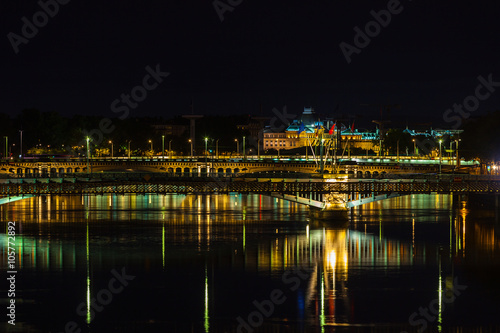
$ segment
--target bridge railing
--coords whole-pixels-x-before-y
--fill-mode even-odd
[[[75,178],[84,179],[82,178],[91,179],[118,179],[141,178],[145,177],[166,178],[205,178],[209,177],[218,178],[224,177],[225,178],[230,178],[241,177],[245,174],[206,173],[201,173],[197,174],[180,172],[182,173],[164,172],[101,172],[89,173],[82,172],[78,173],[41,173],[19,174],[0,174],[0,179],[46,179]]]
[[[277,178],[308,179],[312,178],[317,179],[322,179],[322,175],[316,174],[277,172],[273,173],[234,173],[230,174],[215,172],[210,173],[158,172],[97,172],[93,173],[42,173],[20,174],[0,174],[0,179],[64,179],[109,180],[122,180],[137,179],[160,178],[162,179],[171,178],[175,179],[180,178],[200,178],[207,179],[211,178],[215,179],[256,178],[264,179]],[[378,181],[382,180],[395,181],[411,181],[415,180],[447,182],[484,181],[500,181],[500,176],[488,175],[452,174],[386,174],[374,176],[368,176],[364,174],[360,177],[350,174],[330,175],[324,179],[333,178],[355,180],[369,180]]]
[[[416,156],[372,156],[360,155],[348,157],[339,158],[337,162],[354,161],[360,163],[367,163],[380,164],[389,163],[412,164],[419,165],[423,164],[444,165],[456,165],[456,158],[452,158],[443,156],[441,159]],[[264,161],[287,162],[291,161],[294,162],[302,161],[313,162],[317,160],[317,157],[296,155],[248,155],[244,156],[240,155],[227,156],[219,155],[218,157],[214,156],[208,156],[207,160],[211,162],[221,161],[225,162],[229,161],[238,162],[246,161],[247,162],[260,162]],[[132,161],[146,162],[150,161],[159,162],[180,161],[205,162],[205,156],[169,156],[142,156],[122,157],[112,157],[108,156],[96,157],[90,157],[89,160],[93,162]],[[6,160],[1,158],[0,163],[19,162],[83,162],[87,161],[87,157],[45,157],[41,158],[33,157],[24,157],[23,159],[13,158]],[[473,165],[478,163],[475,161],[469,161],[461,160],[461,165]],[[327,164],[332,162],[328,159]]]

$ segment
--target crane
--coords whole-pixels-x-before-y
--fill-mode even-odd
[[[382,152],[382,139],[384,135],[384,125],[389,123],[392,121],[389,119],[385,119],[384,121],[383,112],[384,108],[386,108],[388,118],[390,118],[390,114],[391,108],[398,108],[398,109],[402,106],[399,104],[361,104],[361,106],[365,106],[372,107],[372,106],[381,108],[380,109],[380,119],[378,120],[372,120],[372,122],[378,125],[379,131],[379,145],[380,147],[379,152],[379,156],[381,156]]]

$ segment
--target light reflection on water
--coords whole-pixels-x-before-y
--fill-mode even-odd
[[[164,309],[162,315],[146,314],[134,318],[134,324],[118,315],[129,312],[115,303],[116,313],[105,313],[95,325],[119,325],[124,332],[139,327],[153,331],[160,327],[173,327],[180,332],[187,328],[215,332],[237,327],[236,316],[245,317],[254,310],[253,300],[266,300],[272,290],[278,288],[286,293],[287,301],[273,312],[262,327],[271,331],[286,324],[290,329],[320,331],[333,327],[370,327],[382,331],[389,327],[408,328],[408,315],[435,298],[439,300],[439,313],[433,327],[440,330],[460,322],[459,313],[472,310],[458,298],[452,309],[443,310],[442,297],[446,284],[456,276],[480,285],[462,299],[475,299],[491,286],[481,274],[499,263],[500,241],[498,226],[491,222],[495,218],[471,217],[471,211],[460,205],[454,206],[450,195],[413,195],[365,205],[353,211],[349,221],[319,221],[310,219],[307,207],[259,195],[230,194],[217,196],[193,195],[127,195],[35,197],[0,207],[2,221],[20,221],[16,242],[17,264],[27,282],[55,280],[72,285],[69,300],[62,296],[49,300],[58,288],[55,284],[39,297],[38,287],[25,287],[26,313],[24,323],[38,331],[50,330],[33,315],[47,305],[72,308],[98,291],[111,269],[123,266],[137,273],[138,283],[121,300],[125,305],[149,295],[151,307]],[[307,278],[301,280],[295,292],[282,277],[298,267],[307,272]],[[176,306],[155,303],[155,294],[175,294]],[[67,315],[56,317],[59,331],[73,311],[68,310]],[[481,269],[476,278],[468,276],[470,264]],[[197,309],[186,313],[177,311],[182,306]],[[2,252],[6,249],[6,238],[2,235]],[[3,252],[2,267],[7,267]]]

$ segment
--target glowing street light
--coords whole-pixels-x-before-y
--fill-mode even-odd
[[[442,141],[444,140],[439,140],[439,172],[441,175],[441,155],[442,157],[441,151]]]
[[[414,154],[416,157],[416,143],[415,139],[412,139],[412,140],[414,144]]]
[[[23,130],[19,130],[20,134],[20,158],[23,158]]]
[[[191,139],[187,140],[189,141],[191,147],[190,152],[190,156],[193,157],[193,143]]]
[[[244,135],[243,137],[243,152],[244,160],[246,160],[246,155],[245,142],[246,140],[244,139],[246,139]]]
[[[171,144],[172,140],[169,140],[169,154],[171,158],[173,155],[171,147]]]
[[[165,151],[164,146],[164,141],[165,137],[166,136],[162,135],[162,159],[164,156],[164,149]]]
[[[86,138],[87,150],[87,173],[89,173],[90,166],[89,161],[89,154],[90,150],[89,149],[89,145],[90,137],[87,136]]]
[[[207,164],[208,151],[207,146],[208,138],[206,137],[204,138],[205,144],[205,163]],[[208,169],[208,166],[205,167]],[[208,170],[207,171],[208,173]]]
[[[153,146],[153,144],[152,140],[148,140],[148,141],[151,145],[151,150],[154,156]]]
[[[112,141],[110,139],[109,144],[111,144],[111,156],[113,159],[114,153],[114,146]]]
[[[236,142],[237,146],[236,152],[236,156],[238,156],[239,150],[239,143],[238,139],[233,140]]]

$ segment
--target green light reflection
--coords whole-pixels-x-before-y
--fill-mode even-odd
[[[205,267],[205,300],[204,319],[204,324],[205,332],[208,333],[209,331],[209,320],[208,295],[208,281],[207,270]]]

